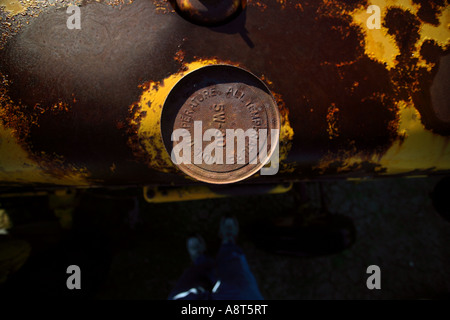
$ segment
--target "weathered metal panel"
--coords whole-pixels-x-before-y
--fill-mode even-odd
[[[9,0],[1,2],[0,126],[0,183],[6,185],[71,185],[76,186],[142,184],[185,184],[193,182],[172,164],[161,140],[161,109],[172,87],[188,72],[213,64],[236,65],[251,72],[265,82],[276,99],[281,119],[280,147],[281,171],[273,176],[253,176],[247,182],[266,182],[333,177],[339,178],[395,175],[440,174],[450,172],[449,39],[450,10],[447,1],[340,1],[336,0],[310,1],[248,1],[244,11],[223,26],[211,27],[191,23],[179,15],[167,1],[153,0],[88,2],[84,1],[28,1]],[[68,29],[66,7],[70,4],[81,4],[81,29]],[[381,7],[382,29],[367,29],[369,3]]]

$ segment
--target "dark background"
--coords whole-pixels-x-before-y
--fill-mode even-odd
[[[17,239],[25,239],[31,246],[31,254],[24,266],[0,286],[0,295],[4,297],[69,297],[103,299],[165,299],[183,271],[191,263],[185,245],[186,236],[197,232],[203,235],[208,245],[209,254],[214,254],[220,244],[217,234],[220,217],[232,213],[239,219],[242,231],[238,240],[245,253],[264,297],[270,299],[414,299],[447,297],[450,287],[450,224],[436,213],[429,196],[440,177],[423,178],[393,178],[370,181],[344,181],[310,182],[297,185],[288,193],[275,195],[243,196],[219,199],[156,204],[145,203],[140,189],[112,190],[93,189],[82,192],[73,215],[73,223],[71,229],[62,229],[58,220],[49,208],[47,197],[8,198],[0,200],[15,225],[9,232]],[[250,236],[255,221],[289,215],[306,216],[311,215],[311,210],[321,208],[320,183],[323,190],[325,204],[331,213],[344,215],[351,218],[356,230],[356,241],[352,246],[336,254],[314,257],[297,257],[274,254],[259,248]],[[71,263],[81,267],[81,290],[71,291],[66,288],[66,269]],[[374,264],[381,268],[381,290],[370,290],[366,288],[367,267]]]

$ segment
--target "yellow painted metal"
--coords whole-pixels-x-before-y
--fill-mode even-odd
[[[217,60],[202,60],[187,64],[185,70],[172,75],[160,82],[151,82],[141,85],[143,91],[138,104],[138,111],[134,114],[130,124],[138,126],[137,133],[141,142],[139,147],[144,150],[138,150],[145,154],[145,161],[149,167],[162,172],[174,172],[177,170],[171,161],[170,156],[167,152],[164,145],[161,134],[161,124],[160,120],[164,103],[171,90],[180,79],[188,73],[207,65],[217,64]],[[128,144],[132,145],[131,137]]]
[[[349,152],[338,155],[332,154],[322,159],[314,169],[325,170],[330,163],[339,160],[343,163],[337,172],[350,172],[349,168],[367,161],[379,165],[376,173],[384,175],[397,174],[404,174],[416,170],[425,170],[434,171],[450,169],[450,138],[436,134],[425,128],[421,121],[421,117],[411,99],[407,101],[401,101],[397,102],[399,122],[397,130],[402,139],[397,141],[381,156],[377,155],[369,156],[362,154],[353,155]],[[380,29],[368,29],[366,23],[371,14],[367,12],[367,7],[357,9],[351,13],[354,22],[360,26],[365,36],[365,53],[373,59],[386,64],[388,69],[395,67],[397,63],[396,56],[401,53],[393,36],[388,34],[386,27],[382,25]],[[424,41],[431,39],[444,48],[450,45],[450,8],[448,5],[439,17],[439,25],[423,24],[420,29],[420,38],[417,42],[412,54],[419,59],[418,66],[427,68],[429,72],[435,64],[429,64],[421,57],[420,50]],[[399,7],[409,11],[415,16],[420,8],[410,0],[373,0],[368,4],[380,6],[382,17],[392,7]],[[329,123],[330,129],[333,129],[333,124]]]
[[[341,156],[342,164],[337,172],[351,172],[350,168],[354,168],[360,165],[364,162],[370,162],[380,165],[377,174],[384,175],[407,174],[416,170],[424,170],[433,171],[446,170],[450,169],[450,138],[438,135],[426,129],[421,122],[419,113],[411,103],[401,101],[399,104],[400,119],[399,132],[403,137],[402,141],[397,141],[381,156],[374,155],[368,156],[361,154],[354,156]],[[331,155],[330,158],[324,158],[316,168],[325,170],[331,162],[337,159]]]
[[[0,7],[4,7],[5,11],[12,15],[12,16],[23,12],[26,10],[26,7],[21,4],[19,0],[0,0]]]
[[[24,149],[15,136],[13,130],[0,125],[0,181],[14,183],[37,183],[76,186],[89,186],[87,179],[88,174],[85,169],[72,167],[69,169],[60,169],[60,175],[50,174],[46,169],[44,163],[39,163],[30,156],[28,151]]]
[[[401,134],[405,136],[405,140],[395,142],[393,146],[379,159],[372,159],[377,161],[387,170],[384,174],[400,174],[415,170],[418,168],[438,170],[450,169],[450,138],[434,134],[430,131],[425,129],[420,120],[420,115],[414,107],[410,104],[405,102],[400,102],[400,125],[399,130]]]
[[[199,200],[222,198],[233,196],[235,195],[222,194],[214,191],[207,186],[194,186],[180,187],[166,188],[162,189],[157,187],[153,187],[145,186],[143,189],[143,195],[145,200],[150,203],[158,203],[175,202]],[[278,194],[287,192],[291,190],[293,185],[292,183],[288,184],[278,184],[271,187],[265,194]],[[251,190],[251,186],[247,187]]]

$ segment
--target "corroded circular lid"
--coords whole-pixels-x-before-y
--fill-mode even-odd
[[[186,75],[176,84],[165,101],[161,121],[163,139],[167,150],[172,157],[172,161],[184,172],[195,179],[206,182],[220,184],[236,182],[244,179],[257,172],[267,162],[274,150],[279,138],[280,120],[278,109],[274,99],[269,90],[262,81],[249,72],[240,68],[228,65],[213,65],[201,68]]]

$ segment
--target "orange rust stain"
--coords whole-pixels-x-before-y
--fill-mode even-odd
[[[116,124],[116,128],[120,130],[120,129],[124,128],[125,124],[124,125],[123,121],[118,121]]]
[[[252,6],[258,7],[259,8],[261,12],[263,12],[267,9],[267,5],[264,3],[262,3],[256,0],[248,0],[247,3],[247,5]]]
[[[304,11],[303,6],[302,7],[301,3],[298,3],[294,5],[294,7],[302,12]]]
[[[326,118],[327,118],[327,122],[328,126],[327,130],[329,135],[330,140],[339,136],[338,127],[338,123],[337,125],[338,119],[338,114],[339,110],[333,102],[328,109],[328,110]]]
[[[57,113],[62,112],[66,112],[70,111],[70,106],[66,103],[60,101],[51,107],[51,110]]]
[[[276,2],[280,4],[282,9],[285,9],[287,4],[287,0],[276,0]]]
[[[0,73],[0,76],[2,80],[0,84],[0,124],[13,130],[14,134],[19,137],[24,137],[29,133],[29,129],[32,124],[37,125],[36,116],[32,114],[24,112],[25,108],[19,103],[13,102],[9,95],[8,91],[9,81],[4,75]],[[42,110],[37,109],[38,113],[42,113]]]
[[[175,53],[174,60],[182,64],[184,63],[185,56],[185,52],[184,51],[180,49],[181,50],[179,50]]]

